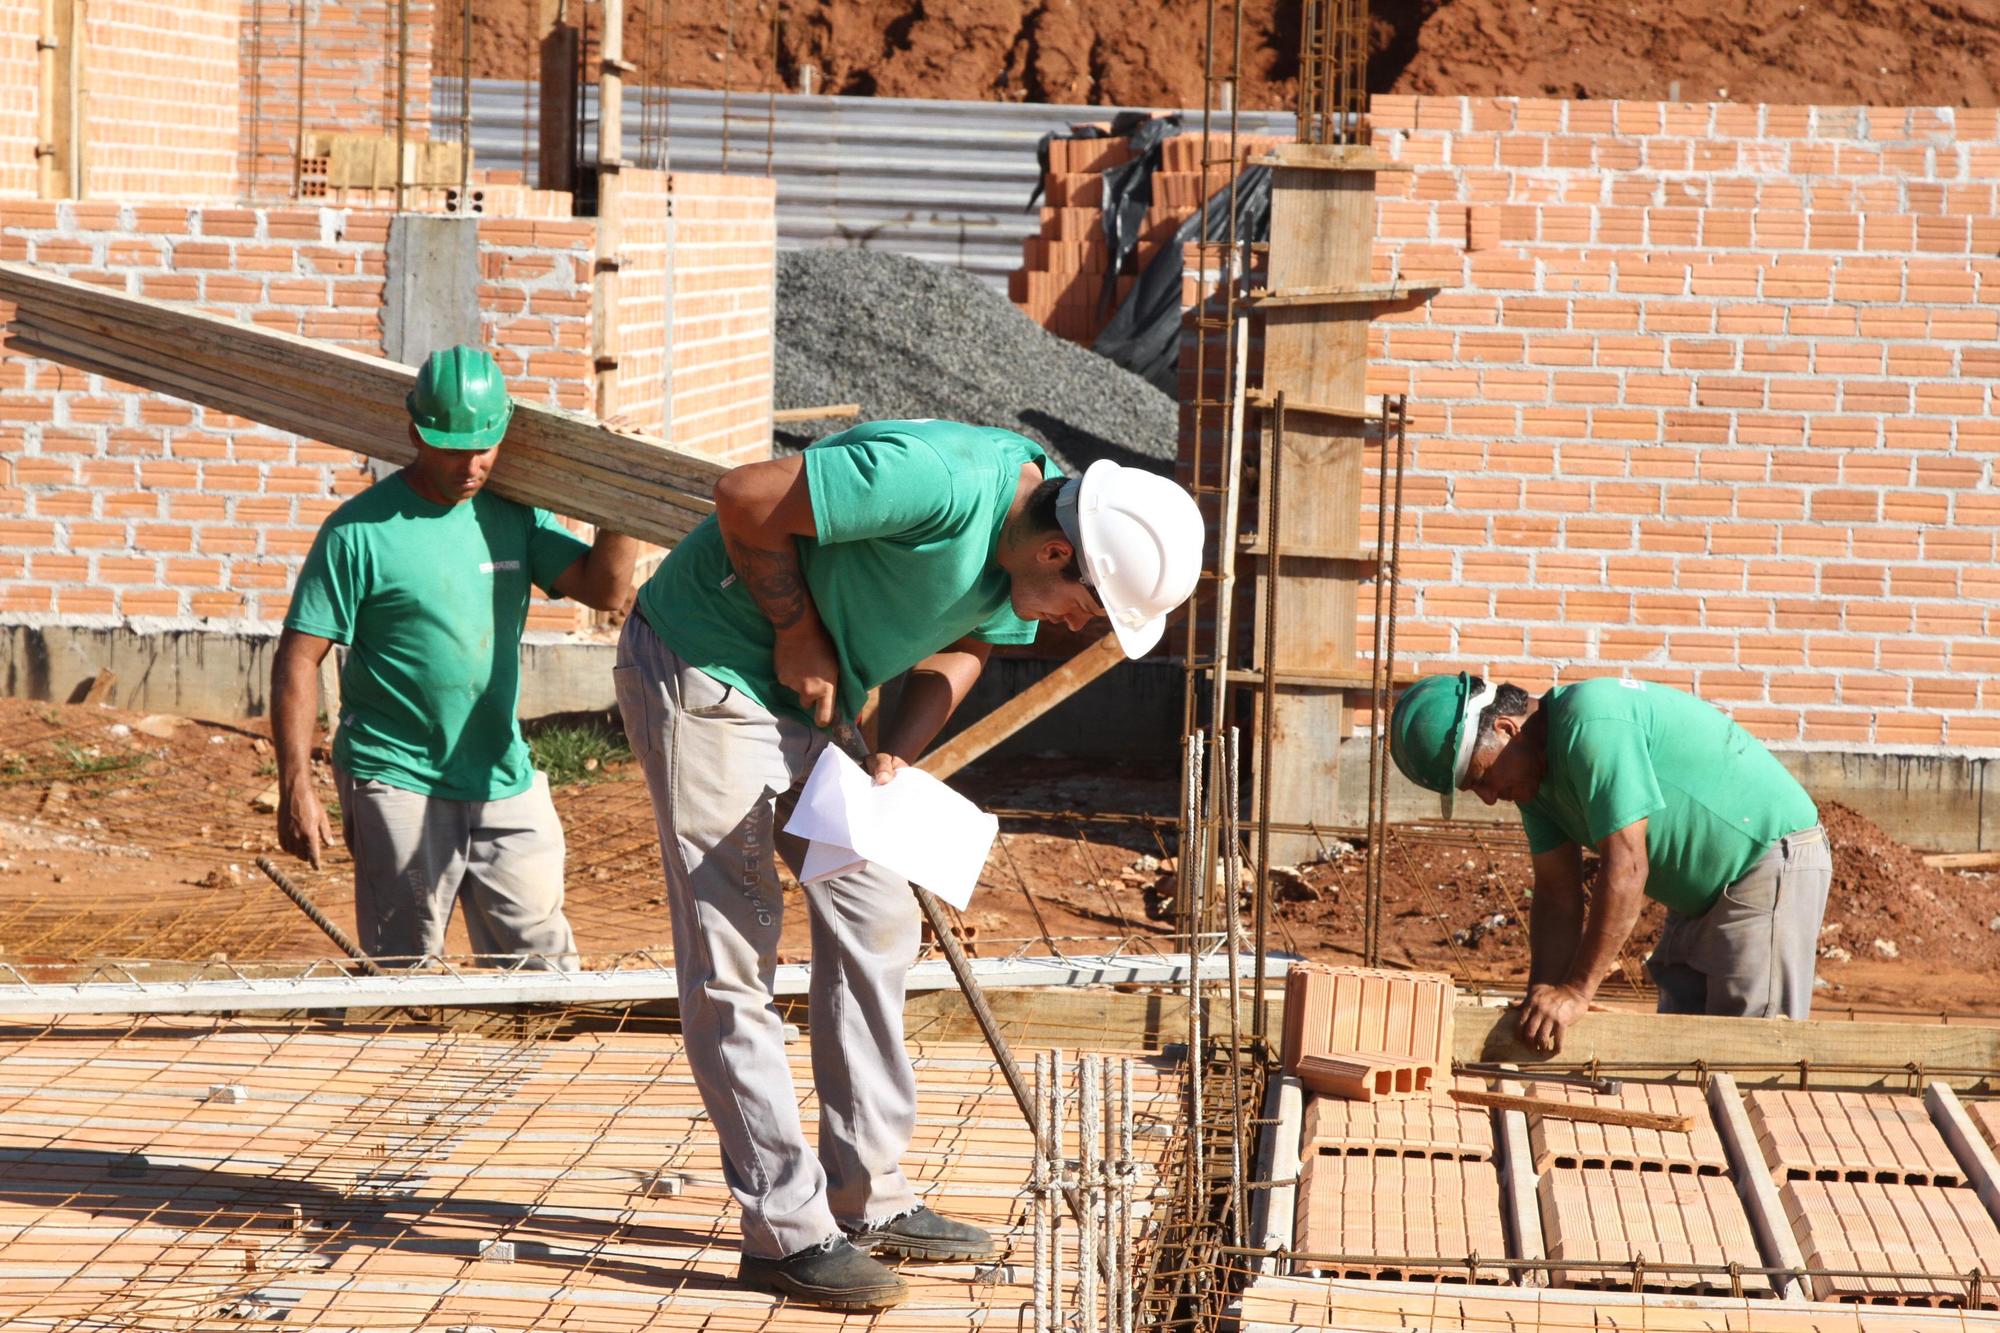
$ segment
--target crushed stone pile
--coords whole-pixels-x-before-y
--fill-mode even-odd
[[[1064,468],[1073,472],[1102,457],[1168,474],[1178,446],[1178,406],[1174,398],[1097,354],[1047,332],[1000,294],[959,270],[889,253],[856,249],[783,250],[778,254],[774,404],[779,410],[858,402],[862,419],[942,418],[1012,429],[1043,443]],[[781,447],[799,448],[850,423],[819,421],[781,423],[776,440]]]

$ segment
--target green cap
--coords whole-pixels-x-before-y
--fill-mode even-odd
[[[1489,683],[1475,695],[1470,674],[1425,677],[1404,692],[1394,708],[1390,724],[1390,752],[1398,768],[1412,782],[1433,792],[1448,793],[1457,790],[1469,763],[1479,713],[1492,703],[1498,687]]]
[[[492,356],[481,348],[460,345],[431,353],[405,401],[417,432],[427,444],[442,449],[481,451],[500,443],[514,410],[502,374]]]

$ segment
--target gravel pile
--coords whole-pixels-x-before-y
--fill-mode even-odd
[[[1038,440],[1071,472],[1103,457],[1168,473],[1177,450],[1178,403],[1140,377],[1039,327],[1002,295],[960,270],[883,252],[854,249],[780,250],[777,271],[775,407],[782,409],[858,402],[862,419],[938,418],[1005,427]],[[845,427],[844,422],[799,422],[780,425],[777,444],[795,448]]]

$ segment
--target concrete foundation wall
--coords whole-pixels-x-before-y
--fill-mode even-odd
[[[218,632],[187,626],[130,627],[107,623],[0,626],[0,695],[58,702],[79,698],[102,668],[117,676],[108,701],[121,709],[223,719],[260,716],[267,710],[270,664],[277,637],[269,632]],[[1952,851],[2000,848],[2000,773],[1989,783],[1990,759],[1789,749],[1777,753],[1818,800],[1846,803],[1914,847]],[[1043,752],[1117,762],[1168,777],[1174,772],[1183,673],[1174,661],[1152,660],[1121,665],[1006,742],[981,763],[1032,766]],[[531,718],[612,709],[613,642],[583,642],[535,634],[523,648],[521,716]],[[1046,675],[1058,663],[1038,659],[994,657],[947,736]],[[1321,816],[1330,829],[1365,824],[1367,739],[1355,737],[1340,748],[1338,791],[1329,794]],[[1391,817],[1397,821],[1436,820],[1446,813],[1441,800],[1391,774]],[[1513,806],[1489,808],[1465,796],[1449,812],[1453,818],[1514,823]]]

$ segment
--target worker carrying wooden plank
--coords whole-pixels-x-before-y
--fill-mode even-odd
[[[533,586],[602,610],[623,612],[632,599],[636,540],[602,529],[588,546],[542,510],[485,490],[514,410],[499,367],[484,349],[460,345],[431,354],[407,398],[415,460],[342,504],[323,524],[297,577],[273,667],[273,723],[279,770],[278,830],[282,847],[317,867],[332,830],[310,776],[319,665],[334,643],[347,646],[333,761],[346,845],[354,860],[358,943],[372,957],[408,959],[443,953],[453,904],[463,900],[471,947],[484,959],[516,957],[572,971],[576,946],[562,909],[564,838],[544,774],[535,771],[517,720],[520,646]]]
[[[1159,641],[1165,617],[1193,592],[1201,564],[1204,526],[1192,496],[1166,478],[1101,460],[1078,479],[1065,479],[1039,444],[1009,431],[937,420],[863,423],[788,457],[739,467],[715,483],[715,512],[674,549],[642,590],[617,650],[616,693],[632,748],[645,769],[661,839],[686,1048],[742,1214],[741,1282],[838,1309],[880,1309],[905,1299],[906,1284],[871,1255],[935,1261],[974,1261],[994,1252],[989,1234],[923,1208],[899,1162],[915,1127],[917,1089],[903,1040],[904,978],[919,949],[919,915],[907,881],[876,864],[806,885],[813,951],[809,1025],[820,1116],[817,1154],[807,1146],[770,985],[783,919],[773,850],[799,874],[805,845],[782,830],[833,729],[847,731],[872,688],[909,671],[899,704],[865,762],[879,784],[915,761],[971,689],[994,644],[1031,643],[1041,621],[1081,628],[1107,613],[1126,655],[1137,658]]]
[[[1814,802],[1771,752],[1715,707],[1672,687],[1633,679],[1602,678],[1556,687],[1537,700],[1519,687],[1461,673],[1421,679],[1398,700],[1390,722],[1390,752],[1406,778],[1435,792],[1470,791],[1491,806],[1504,799],[1517,803],[1533,860],[1529,991],[1517,1017],[1523,1041],[1542,1050],[1559,1051],[1564,1031],[1582,1015],[1634,928],[1644,895],[1667,907],[1667,923],[1646,965],[1658,988],[1659,1012],[1805,1019],[1811,1004],[1818,936],[1831,879],[1830,853]],[[1581,854],[1587,845],[1601,858],[1596,888],[1585,900]]]

